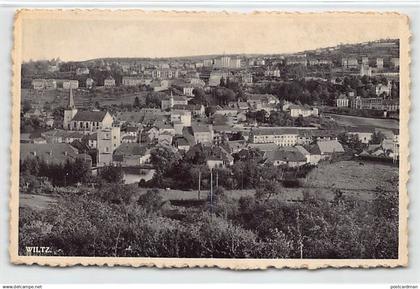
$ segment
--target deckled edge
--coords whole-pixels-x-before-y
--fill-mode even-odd
[[[10,198],[9,207],[10,213],[9,232],[9,252],[11,263],[18,265],[35,265],[57,267],[64,267],[80,265],[85,266],[120,266],[143,267],[172,268],[206,268],[215,267],[223,269],[244,270],[263,270],[271,268],[310,269],[310,270],[328,268],[372,268],[383,267],[392,268],[408,266],[408,211],[409,201],[407,187],[410,167],[409,156],[409,116],[411,104],[410,95],[411,34],[408,15],[397,12],[352,12],[345,11],[301,12],[255,11],[248,13],[225,11],[220,12],[198,11],[174,11],[160,10],[156,11],[109,9],[21,9],[16,12],[14,19],[12,62],[13,75],[12,84],[12,137],[10,149],[11,156],[10,179]],[[133,13],[140,15],[154,14],[177,15],[191,15],[230,16],[263,15],[312,16],[322,14],[333,15],[387,15],[399,17],[401,22],[400,49],[400,102],[402,109],[400,109],[400,145],[399,204],[399,259],[376,259],[372,260],[356,259],[337,260],[333,259],[226,259],[202,259],[168,258],[74,257],[62,257],[18,256],[18,225],[19,203],[18,177],[19,163],[19,138],[20,86],[21,42],[22,18],[24,14],[52,14],[58,12],[73,12],[73,15],[81,14],[98,13],[102,16],[120,13]]]

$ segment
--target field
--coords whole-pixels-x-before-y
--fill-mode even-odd
[[[21,207],[26,208],[24,207],[29,207],[35,210],[44,210],[48,208],[48,207],[57,203],[56,197],[43,195],[22,194],[20,194],[19,205]]]
[[[342,161],[335,163],[325,163],[321,164],[311,172],[310,172],[305,180],[302,180],[303,187],[299,188],[283,188],[282,193],[275,197],[285,201],[297,201],[303,199],[303,192],[306,191],[318,197],[330,200],[334,198],[334,190],[340,190],[346,195],[351,195],[361,200],[369,200],[374,198],[377,186],[386,185],[393,178],[398,176],[398,167],[386,164],[380,164],[369,162],[360,163],[355,161]],[[37,210],[42,210],[57,202],[56,197],[52,196],[20,194],[20,207],[30,207]],[[198,199],[198,190],[187,191],[175,190],[167,190],[161,189],[160,191],[164,200],[194,200]],[[237,199],[243,196],[250,196],[254,194],[256,190],[226,190],[225,194]],[[200,200],[207,199],[208,190],[201,190]],[[145,193],[147,189],[138,189],[138,195]],[[137,185],[131,185],[137,188]]]
[[[385,185],[395,177],[398,177],[398,167],[387,164],[369,162],[341,161],[333,164],[325,163],[320,165],[314,170],[308,174],[305,186],[315,191],[318,191],[329,192],[333,189],[338,189],[347,194],[355,196],[360,199],[365,200],[373,198],[377,187],[381,185]],[[331,199],[332,195],[331,195],[324,196]]]
[[[370,118],[354,116],[344,115],[331,114],[330,116],[340,125],[358,127],[372,127],[384,129],[399,129],[399,124],[398,120],[390,119],[384,119]]]
[[[73,94],[76,107],[86,107],[90,105],[94,105],[96,101],[102,106],[120,105],[121,103],[126,104],[133,104],[136,96],[140,98],[145,96],[146,92],[121,93],[121,92],[116,93],[111,90],[101,89],[96,90],[95,93],[90,93],[85,89],[77,89],[73,90]],[[53,108],[67,105],[70,91],[61,89],[51,90],[36,91],[32,89],[21,89],[21,95],[22,101],[30,101],[33,106],[42,107],[47,103],[51,105]]]

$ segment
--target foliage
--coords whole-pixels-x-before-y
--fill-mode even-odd
[[[112,183],[122,183],[123,181],[124,173],[121,166],[118,166],[110,165],[108,166],[104,166],[99,169],[99,177],[107,182]]]
[[[73,161],[67,160],[64,164],[60,163],[47,163],[42,159],[36,157],[23,160],[20,164],[20,171],[21,177],[24,176],[44,177],[50,181],[53,185],[58,186],[64,186],[73,185],[79,183],[85,183],[90,180],[91,174],[90,165],[82,159],[78,158]]]

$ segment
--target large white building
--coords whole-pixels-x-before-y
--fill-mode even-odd
[[[293,146],[298,143],[298,139],[299,133],[298,129],[290,128],[276,128],[270,127],[272,128],[259,128],[251,130],[250,135],[250,143],[273,143],[279,146]]]

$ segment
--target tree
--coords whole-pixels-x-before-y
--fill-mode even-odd
[[[137,95],[134,100],[133,107],[135,108],[139,108],[140,106],[140,101]]]
[[[99,169],[99,176],[104,180],[110,183],[123,183],[124,173],[121,166],[117,166],[109,165],[110,166],[105,166]]]
[[[163,204],[164,203],[163,198],[159,191],[160,190],[154,189],[153,190],[149,190],[144,194],[140,195],[138,199],[137,204],[143,207],[148,213],[155,212],[159,211]]]
[[[25,113],[32,109],[32,106],[30,101],[28,100],[24,100],[22,106],[22,112]]]
[[[255,197],[255,198],[260,200],[265,199],[265,201],[268,201],[272,196],[281,194],[281,187],[280,183],[275,180],[264,180],[256,190]]]
[[[372,135],[372,137],[370,141],[371,144],[381,144],[384,139],[385,139],[385,135],[380,131],[375,131]]]

